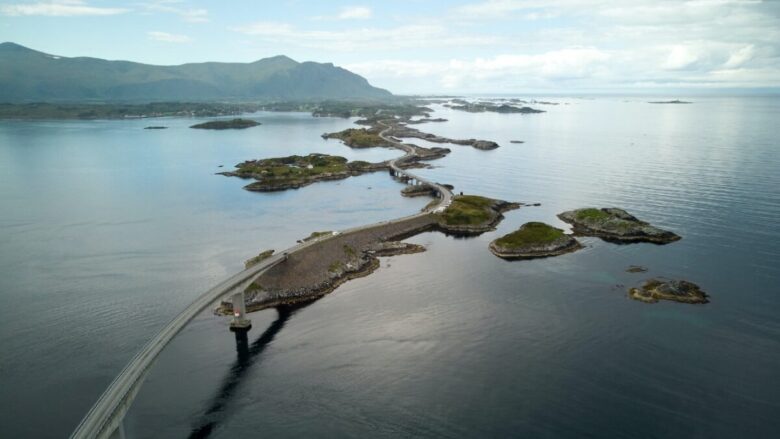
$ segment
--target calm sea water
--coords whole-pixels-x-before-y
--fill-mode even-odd
[[[565,98],[539,115],[468,114],[434,106],[447,123],[421,125],[422,130],[452,137],[475,137],[498,141],[503,147],[490,152],[454,145],[452,154],[419,173],[469,193],[543,205],[510,212],[498,230],[473,239],[456,239],[431,232],[409,239],[427,246],[426,253],[386,258],[374,275],[347,283],[325,298],[301,309],[255,312],[246,348],[237,345],[224,319],[204,312],[163,352],[125,421],[130,437],[326,436],[531,437],[777,437],[780,433],[780,163],[776,124],[780,117],[780,98],[695,98],[692,105],[649,105],[641,97],[591,99]],[[243,131],[205,132],[188,129],[194,119],[69,122],[0,122],[0,424],[3,437],[63,437],[71,431],[106,386],[147,339],[205,289],[242,268],[242,261],[267,248],[284,249],[312,231],[339,229],[413,213],[428,200],[400,198],[401,185],[379,173],[277,194],[259,194],[240,190],[246,182],[213,174],[246,159],[323,151],[363,160],[382,160],[399,154],[391,150],[352,150],[318,135],[352,126],[352,121],[295,114],[257,114],[262,126]],[[616,245],[585,237],[586,249],[549,260],[506,262],[488,253],[487,243],[533,219],[564,227],[554,214],[586,205],[618,206],[684,237],[673,245]],[[653,275],[698,282],[713,298],[704,306],[663,303],[648,305],[626,299],[625,289]],[[647,266],[648,273],[625,273],[631,264]],[[169,130],[142,130],[145,125],[168,125]]]

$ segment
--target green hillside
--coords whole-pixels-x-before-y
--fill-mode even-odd
[[[381,99],[393,96],[388,91],[371,86],[365,78],[329,63],[297,62],[285,56],[277,56],[250,63],[197,63],[174,66],[157,66],[125,61],[113,61],[83,57],[68,58],[43,53],[12,43],[0,43],[0,102],[12,103],[27,102],[135,101],[150,102],[154,101],[263,100]]]

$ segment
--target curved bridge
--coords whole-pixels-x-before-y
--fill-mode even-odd
[[[276,265],[284,262],[288,255],[317,244],[335,236],[331,235],[296,245],[226,279],[205,292],[174,318],[148,342],[130,361],[99,398],[71,435],[71,439],[82,439],[124,437],[123,420],[150,368],[162,350],[192,319],[211,305],[227,296],[233,296],[234,304],[238,301],[231,328],[249,329],[249,321],[244,318],[244,299],[243,292],[257,277]],[[431,186],[439,197],[439,202],[422,212],[410,216],[345,230],[341,234],[356,232],[390,223],[400,222],[441,211],[449,205],[452,199],[452,193],[447,187],[421,178],[399,167],[397,162],[417,155],[414,148],[385,135],[392,127],[380,122],[386,129],[381,132],[380,136],[395,147],[406,152],[404,156],[392,160],[388,163],[394,176],[402,176],[408,181],[414,181]]]

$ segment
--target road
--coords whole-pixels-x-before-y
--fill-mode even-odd
[[[272,267],[284,261],[285,255],[297,252],[338,235],[330,235],[291,247],[267,259],[224,280],[201,295],[157,333],[132,359],[108,387],[73,432],[70,438],[79,439],[108,438],[116,435],[124,417],[142,384],[150,368],[162,350],[193,318],[216,302],[246,288],[256,278]],[[395,147],[406,152],[405,156],[390,160],[389,165],[393,171],[435,188],[440,195],[439,202],[422,212],[405,217],[344,230],[340,234],[356,233],[371,228],[400,222],[441,211],[449,205],[452,199],[452,192],[445,186],[426,180],[398,167],[396,161],[416,156],[415,149],[385,135],[392,128],[381,122],[386,128],[379,135]]]

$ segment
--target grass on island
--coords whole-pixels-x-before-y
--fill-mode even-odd
[[[566,236],[562,230],[540,222],[530,222],[525,224],[519,229],[496,240],[497,245],[504,248],[519,248],[527,246],[547,244]]]
[[[260,123],[253,120],[236,118],[229,120],[221,120],[211,121],[193,125],[189,128],[202,129],[211,129],[215,130],[230,129],[244,129],[260,125]]]
[[[577,211],[576,215],[576,219],[580,221],[586,221],[590,220],[597,221],[601,221],[609,219],[611,215],[598,208],[588,208]]]
[[[343,173],[350,170],[350,164],[345,157],[318,154],[311,154],[307,156],[291,156],[250,161],[242,163],[237,166],[236,174],[240,176],[262,176],[263,180],[284,181],[302,179],[326,173]]]
[[[364,148],[382,146],[386,146],[387,142],[379,136],[377,132],[367,129],[361,129],[351,128],[340,132],[327,134],[326,138],[336,138],[341,140],[348,146],[356,148]]]
[[[304,242],[316,239],[323,236],[330,235],[334,232],[331,231],[317,231],[313,232],[307,237],[302,240]]]
[[[268,250],[263,252],[262,252],[256,256],[245,261],[245,268],[249,268],[255,265],[272,256],[275,250]]]
[[[450,205],[442,214],[442,219],[445,225],[479,225],[488,222],[492,217],[491,207],[493,204],[493,200],[483,197],[471,195],[456,196]]]

